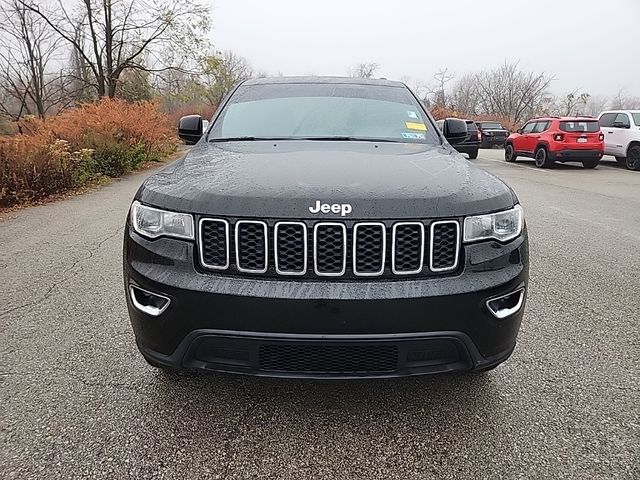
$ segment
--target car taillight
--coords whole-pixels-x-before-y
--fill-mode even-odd
[[[556,141],[560,142],[564,140],[564,134],[560,133],[557,133],[553,135],[553,139]]]
[[[477,138],[480,142],[482,138],[482,134],[480,130],[478,130],[477,133]]]
[[[599,141],[604,141],[604,135],[605,134],[601,133],[599,135]]]

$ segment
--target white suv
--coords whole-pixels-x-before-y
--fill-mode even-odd
[[[626,165],[629,170],[640,170],[640,110],[614,110],[602,112],[598,117],[602,133],[605,135],[605,154],[615,156],[617,161]]]

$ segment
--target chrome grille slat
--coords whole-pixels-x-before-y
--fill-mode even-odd
[[[205,268],[217,270],[224,270],[228,268],[230,263],[229,232],[229,222],[223,219],[213,218],[200,218],[198,229],[200,247],[199,252],[200,262]],[[224,230],[220,233],[220,225]]]
[[[459,259],[460,239],[460,227],[458,221],[447,220],[432,222],[430,226],[430,263],[429,267],[432,272],[443,272],[452,271],[457,268]]]
[[[266,223],[262,221],[246,220],[238,220],[235,225],[235,241],[236,267],[239,272],[248,273],[265,273],[268,268],[268,228]]]
[[[420,222],[396,222],[392,228],[392,244],[391,263],[392,272],[397,275],[408,275],[420,273],[423,269],[424,265],[425,237],[424,225]],[[408,238],[411,230],[418,233],[419,240],[418,245],[414,247],[417,251],[412,252],[412,247],[409,242],[413,243],[413,238]],[[415,269],[410,267],[415,265]]]
[[[288,221],[282,221],[276,223],[274,227],[274,261],[276,273],[283,275],[305,275],[307,271],[308,248],[307,245],[307,227],[304,222]],[[302,243],[302,248],[297,244]],[[295,237],[300,236],[299,240]],[[299,230],[298,234],[295,230]]]
[[[353,273],[357,276],[378,276],[384,273],[386,258],[386,228],[384,224],[379,222],[362,222],[356,223],[353,227],[353,246],[352,250],[353,260]],[[378,253],[376,256],[376,249]]]
[[[314,262],[314,271],[317,276],[340,276],[344,275],[346,271],[347,253],[347,232],[345,224],[334,222],[319,222],[314,225],[314,252],[313,256]],[[341,258],[336,255],[334,259],[324,258],[331,243],[334,247],[334,250],[342,249]],[[338,237],[338,230],[341,231],[341,238]],[[338,265],[342,265],[339,270],[335,269]],[[324,243],[320,244],[321,240]]]

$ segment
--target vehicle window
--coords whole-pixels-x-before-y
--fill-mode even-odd
[[[609,127],[613,126],[613,123],[617,115],[617,113],[605,113],[600,117],[599,121],[601,126],[604,127]]]
[[[640,126],[640,113],[633,113],[631,114],[634,122],[636,126]]]
[[[550,122],[548,121],[539,121],[541,122],[537,122],[533,131],[533,133],[541,133],[548,129]]]
[[[525,134],[532,133],[532,132],[535,127],[537,122],[531,122],[527,124],[526,124],[524,128],[523,129],[523,133]]]
[[[292,140],[322,138],[393,141],[394,142],[440,144],[440,138],[414,96],[405,87],[371,85],[306,83],[268,84],[241,86],[231,97],[213,126],[208,137],[209,141],[246,137]]]
[[[476,132],[477,130],[476,124],[473,122],[467,122],[467,128],[468,132]]]
[[[618,114],[615,118],[613,123],[615,124],[619,124],[624,128],[628,128],[630,127],[630,123],[628,115],[625,113],[618,113]]]
[[[598,121],[561,121],[559,125],[560,130],[567,132],[598,132],[600,128],[600,125]]]
[[[483,122],[478,125],[480,125],[482,129],[503,129],[502,125],[498,123],[494,122]]]

